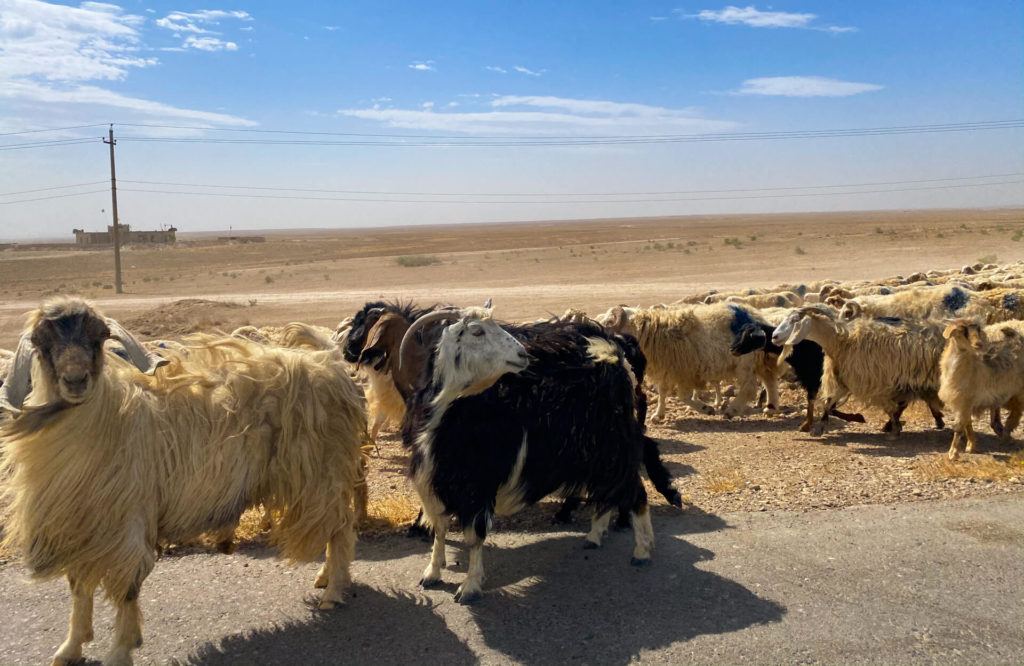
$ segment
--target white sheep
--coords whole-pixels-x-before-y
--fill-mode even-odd
[[[993,425],[1003,440],[1009,440],[1012,432],[1020,422],[1024,400],[1024,322],[1018,321],[999,323],[983,327],[978,323],[965,319],[959,319],[950,323],[942,333],[947,341],[940,362],[941,380],[939,396],[957,417],[953,439],[948,454],[950,459],[958,459],[965,438],[967,454],[976,451],[976,437],[972,425],[974,411],[981,409],[997,410],[1005,406],[1009,411],[1005,424],[998,426],[998,419],[993,418]]]
[[[684,307],[678,306],[667,309],[645,309],[616,306],[598,318],[603,325],[617,333],[628,333],[636,337],[648,362],[647,379],[659,389],[658,405],[653,418],[659,421],[664,415],[667,395],[675,390],[686,405],[701,413],[714,414],[714,408],[699,400],[696,394],[710,382],[738,380],[736,398],[725,408],[724,415],[730,417],[742,414],[757,394],[759,378],[768,392],[768,411],[774,410],[779,404],[778,387],[774,369],[767,368],[763,361],[764,351],[738,357],[729,353],[733,338],[743,325],[756,321],[756,313],[742,304],[718,304]]]
[[[273,540],[290,561],[312,561],[326,549],[326,560],[314,584],[326,588],[318,605],[325,610],[342,603],[354,549],[353,491],[361,478],[366,426],[362,395],[331,352],[303,352],[263,346],[236,338],[191,337],[187,356],[168,349],[164,360],[147,353],[130,334],[81,299],[63,298],[49,301],[31,315],[0,399],[18,413],[0,428],[5,450],[0,473],[10,510],[4,542],[20,551],[25,565],[37,580],[67,576],[73,597],[69,635],[54,657],[54,664],[69,664],[82,659],[82,645],[91,640],[93,591],[100,585],[117,609],[113,645],[105,664],[131,664],[131,652],[141,641],[140,587],[153,567],[160,543],[179,542],[235,523],[246,508],[261,503],[275,512]],[[135,365],[103,349],[105,339],[118,337]]]
[[[943,345],[940,328],[933,325],[895,324],[861,318],[850,322],[838,321],[832,308],[812,306],[792,310],[773,332],[772,342],[777,345],[794,345],[805,339],[818,343],[826,355],[822,382],[823,412],[821,420],[812,427],[811,432],[817,435],[822,433],[831,410],[852,395],[866,405],[880,407],[890,418],[885,429],[895,437],[901,432],[900,417],[912,399],[922,399],[927,402],[938,428],[943,428],[941,406],[937,393],[939,386],[939,362]]]

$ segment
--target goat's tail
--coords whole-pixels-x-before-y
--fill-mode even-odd
[[[645,435],[643,439],[643,454],[644,466],[651,481],[659,493],[663,495],[670,504],[682,508],[682,499],[680,493],[672,485],[672,478],[661,459],[657,440]]]

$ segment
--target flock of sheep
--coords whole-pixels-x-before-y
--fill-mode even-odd
[[[921,273],[872,283],[796,285],[731,294],[708,293],[649,308],[617,306],[593,318],[573,309],[558,319],[511,325],[493,319],[490,308],[371,302],[332,331],[304,324],[236,330],[231,336],[202,334],[180,341],[143,343],[81,298],[50,299],[32,314],[16,351],[0,354],[7,369],[0,391],[0,507],[4,539],[38,580],[66,576],[73,595],[69,633],[52,663],[74,664],[92,637],[93,594],[100,585],[116,609],[113,644],[105,664],[129,664],[142,638],[138,596],[162,546],[212,531],[228,540],[243,511],[262,504],[283,557],[300,562],[327,556],[313,584],[324,589],[318,605],[326,610],[343,603],[360,519],[366,513],[366,464],[380,428],[389,421],[401,425],[401,440],[410,453],[410,478],[422,501],[420,524],[434,531],[433,549],[420,581],[426,587],[441,581],[447,531],[457,517],[470,564],[455,599],[468,604],[484,590],[483,547],[493,516],[514,513],[554,493],[565,498],[562,516],[584,501],[595,508],[585,546],[598,548],[614,514],[634,531],[633,565],[649,562],[655,539],[641,471],[671,504],[682,502],[652,438],[646,436],[647,384],[658,392],[654,419],[661,419],[672,394],[698,413],[741,417],[754,409],[779,410],[779,380],[790,378],[807,392],[807,413],[800,429],[820,435],[831,417],[863,421],[863,415],[838,411],[850,398],[886,413],[885,430],[898,437],[902,413],[914,399],[926,402],[941,429],[946,408],[956,417],[950,457],[977,450],[972,417],[984,409],[995,432],[1007,439],[1020,421],[1024,396],[1024,264]],[[701,398],[707,388],[715,389],[712,405]]]

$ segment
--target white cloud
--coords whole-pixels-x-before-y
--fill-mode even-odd
[[[190,32],[198,34],[220,34],[202,26],[209,25],[218,25],[221,20],[234,19],[249,21],[254,20],[247,12],[241,11],[207,10],[201,10],[194,12],[173,11],[163,18],[155,20],[155,25],[176,32]]]
[[[527,68],[517,65],[512,68],[518,72],[537,77],[541,76],[546,70],[533,71]]]
[[[326,25],[322,28],[329,31],[336,31],[340,29],[340,26],[332,25]]]
[[[184,40],[182,47],[211,52],[224,51],[222,50],[235,51],[239,48],[234,42],[226,41],[211,37],[200,37],[190,36]]]
[[[147,47],[142,43],[139,28],[145,21],[144,17],[126,13],[119,6],[97,2],[83,2],[77,7],[49,3],[38,0],[0,0],[0,97],[11,102],[8,109],[19,102],[98,105],[131,110],[145,114],[229,124],[254,124],[247,120],[229,115],[191,110],[151,101],[127,97],[88,83],[99,81],[122,81],[133,71],[159,65],[159,59],[138,55]],[[231,42],[221,42],[220,47],[229,50]],[[244,12],[232,12],[230,16],[239,19]]]
[[[435,102],[431,101],[422,104],[422,108],[429,111],[430,110],[435,106]]]
[[[807,76],[789,76],[785,77],[769,77],[749,79],[744,81],[740,89],[732,93],[740,95],[768,95],[775,96],[808,97],[824,96],[831,97],[848,96],[866,92],[881,90],[883,86],[875,84],[843,81],[823,77]]]
[[[731,5],[719,10],[704,9],[694,14],[686,14],[679,10],[675,10],[684,18],[731,25],[743,24],[750,27],[769,28],[798,28],[818,30],[836,33],[856,31],[856,28],[831,26],[820,27],[812,24],[819,17],[812,13],[796,13],[776,11],[761,11],[752,6],[742,8]]]
[[[434,61],[429,60],[424,62],[415,62],[408,65],[408,67],[415,70],[424,71],[435,71],[434,65]]]
[[[455,112],[430,109],[340,109],[338,115],[373,121],[388,127],[473,134],[535,135],[696,133],[719,132],[735,128],[737,123],[700,118],[692,109],[670,109],[640,104],[552,97],[498,96],[491,100],[488,110]]]
[[[497,72],[502,74],[506,74],[507,70],[501,67],[497,66],[483,66],[485,70]]]
[[[648,18],[651,21],[658,22],[667,20],[668,17],[662,16],[652,16]]]
[[[157,102],[125,96],[96,86],[80,85],[58,88],[25,81],[14,81],[0,87],[0,98],[56,104],[71,104],[94,105],[123,109],[155,116],[186,119],[221,125],[256,126],[255,122],[239,117],[226,114],[185,109]]]

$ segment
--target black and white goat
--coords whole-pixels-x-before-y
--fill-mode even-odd
[[[554,492],[585,495],[595,509],[586,547],[599,547],[614,508],[630,509],[635,537],[634,565],[648,562],[654,540],[646,494],[639,473],[644,455],[644,436],[636,415],[633,375],[626,364],[622,350],[602,328],[585,324],[556,322],[503,327],[531,359],[529,367],[515,368],[513,361],[488,350],[481,354],[493,364],[471,372],[471,364],[478,364],[475,337],[483,338],[491,319],[479,321],[464,318],[444,328],[436,348],[429,352],[423,376],[427,378],[412,397],[403,430],[403,443],[413,450],[411,474],[435,534],[431,559],[420,580],[424,587],[439,583],[445,560],[445,538],[451,515],[459,518],[470,554],[468,575],[455,594],[456,601],[467,603],[481,595],[484,576],[481,549],[494,514],[512,514]],[[446,318],[458,318],[460,314],[440,311],[421,318],[406,332],[406,343],[425,325]]]
[[[798,384],[806,391],[806,417],[799,429],[803,432],[809,431],[814,421],[814,404],[821,386],[825,355],[820,345],[810,340],[803,340],[791,347],[788,355],[783,356],[784,347],[774,344],[771,339],[776,327],[762,322],[751,322],[742,326],[735,335],[730,352],[738,356],[758,351],[763,351],[785,361],[792,369]],[[849,422],[865,423],[865,419],[861,414],[841,412],[833,407],[830,414]]]

